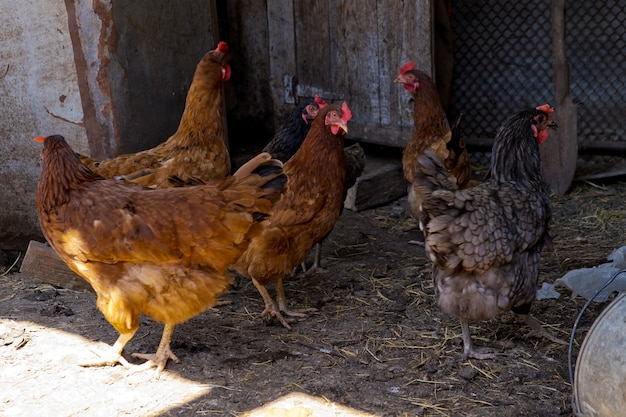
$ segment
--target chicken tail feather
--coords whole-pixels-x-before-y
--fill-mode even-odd
[[[263,163],[271,160],[272,156],[266,152],[264,152],[257,155],[251,159],[239,168],[233,175],[234,177],[239,178],[243,178],[248,176]]]
[[[454,191],[458,190],[458,186],[455,178],[450,175],[443,162],[435,152],[428,150],[418,157],[418,167],[414,183],[417,192],[421,195],[429,194],[439,189]]]
[[[277,159],[273,159],[269,153],[264,152],[256,156],[239,168],[233,175],[241,181],[244,182],[252,181],[256,182],[259,187],[265,191],[264,197],[274,204],[282,198],[282,194],[286,191],[287,177],[283,172],[283,165],[281,161]]]

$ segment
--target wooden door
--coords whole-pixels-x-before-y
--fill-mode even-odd
[[[349,127],[349,138],[391,146],[404,147],[409,137],[412,126],[412,105],[409,94],[400,86],[393,82],[401,65],[411,59],[421,69],[432,74],[431,0],[392,2],[377,0],[316,1],[271,0],[267,2],[271,87],[275,114],[281,116],[298,101],[318,94],[328,102],[346,100],[354,115]]]

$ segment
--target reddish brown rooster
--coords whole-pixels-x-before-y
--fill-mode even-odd
[[[230,78],[231,70],[229,64],[228,45],[224,42],[220,42],[215,50],[208,51],[198,64],[186,100],[185,108],[177,131],[164,142],[154,148],[132,154],[124,154],[112,159],[98,162],[81,155],[81,161],[96,173],[106,178],[123,177],[128,180],[147,186],[160,188],[176,186],[197,180],[204,181],[223,178],[230,173],[230,157],[224,138],[223,101],[222,83]]]
[[[443,108],[435,85],[430,77],[425,73],[416,69],[414,62],[407,62],[400,70],[395,82],[402,83],[405,89],[411,93],[414,99],[413,120],[413,132],[410,140],[403,152],[402,162],[405,179],[408,183],[408,198],[412,215],[417,218],[417,207],[419,207],[419,196],[413,195],[411,185],[415,177],[417,168],[417,158],[427,150],[431,150],[435,152],[455,179],[460,189],[478,184],[471,181],[471,168],[469,158],[463,141],[457,129],[451,130],[448,120]]]
[[[548,231],[551,214],[550,198],[544,180],[538,145],[548,137],[548,128],[556,126],[552,119],[552,110],[548,104],[537,108],[522,111],[509,118],[498,131],[493,145],[490,177],[478,186],[462,190],[437,154],[431,150],[427,150],[417,158],[417,172],[413,186],[416,194],[422,196],[422,204],[419,208],[419,222],[425,236],[425,251],[433,264],[433,275],[439,307],[445,312],[460,318],[464,345],[463,360],[469,357],[480,359],[493,358],[493,354],[479,352],[473,348],[469,328],[469,322],[487,320],[509,310],[522,315],[531,328],[556,342],[563,342],[546,332],[528,313],[536,293],[539,270],[540,253],[544,245],[550,242]]]
[[[159,189],[149,189],[140,185],[101,177],[84,166],[60,135],[37,139],[44,142],[42,174],[36,192],[37,208],[44,236],[67,265],[90,283],[98,296],[97,305],[106,318],[120,334],[111,351],[98,362],[86,365],[128,364],[122,356],[122,350],[138,329],[140,313],[166,324],[156,355],[133,355],[150,360],[142,368],[156,366],[160,373],[169,359],[178,360],[169,348],[174,326],[212,306],[219,295],[227,289],[231,281],[227,268],[246,250],[251,239],[261,231],[259,223],[271,213],[273,204],[280,200],[286,182],[281,163],[264,152],[243,166],[231,177],[197,186]]]
[[[346,170],[343,146],[344,138],[351,115],[348,107],[345,103],[341,106],[333,103],[320,110],[300,148],[284,165],[284,171],[289,179],[289,188],[282,201],[275,206],[272,216],[262,223],[263,229],[261,234],[253,239],[248,249],[234,266],[237,271],[253,280],[265,303],[265,308],[261,315],[277,318],[286,328],[290,327],[280,312],[293,316],[303,316],[302,312],[288,310],[283,287],[283,280],[290,275],[294,267],[300,265],[312,247],[331,231],[340,214],[343,204],[343,192]],[[271,297],[265,286],[274,281],[278,306]]]

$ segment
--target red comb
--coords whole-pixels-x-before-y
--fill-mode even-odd
[[[37,136],[39,137],[35,137],[34,139],[36,142],[43,143],[45,142],[45,137],[41,136]]]
[[[536,107],[536,110],[541,111],[547,114],[550,114],[554,112],[554,110],[549,104],[546,104]]]
[[[323,107],[327,106],[327,102],[322,99],[316,94],[314,97],[314,100],[316,104],[317,104],[320,109],[325,108]]]
[[[416,66],[414,62],[410,61],[409,61],[401,67],[399,74],[404,74],[409,71],[415,69]]]
[[[227,53],[229,49],[227,43],[222,41],[220,42],[219,42],[217,46],[216,51],[220,52]]]
[[[347,103],[345,102],[344,101],[341,108],[342,110],[342,119],[344,122],[348,122],[352,117],[351,111],[348,107]]]

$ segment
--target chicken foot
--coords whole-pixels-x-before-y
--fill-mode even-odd
[[[261,317],[268,317],[277,319],[286,329],[292,329],[288,322],[284,317],[283,314],[289,317],[297,317],[302,318],[307,317],[307,313],[317,311],[317,309],[313,308],[298,310],[288,310],[282,279],[277,280],[275,283],[278,305],[269,294],[266,288],[254,279],[252,279],[253,283],[261,295],[265,304],[265,308],[261,314]]]
[[[286,329],[291,329],[291,327],[284,318],[281,313],[278,307],[272,298],[269,294],[266,288],[255,279],[253,277],[253,283],[262,297],[265,304],[265,308],[261,314],[261,317],[266,318],[264,317],[274,318],[278,320]]]
[[[160,374],[166,366],[168,360],[170,359],[177,363],[180,361],[170,349],[170,342],[174,331],[175,325],[166,323],[163,332],[162,337],[157,350],[155,354],[150,354],[132,353],[132,356],[138,358],[147,360],[147,362],[137,366],[132,371],[140,371],[156,367],[157,374]]]
[[[539,321],[527,314],[520,314],[526,324],[531,328],[531,332],[526,336],[535,335],[539,337],[543,337],[555,343],[563,345],[568,345],[568,342],[558,338],[550,333],[543,327]]]
[[[487,349],[484,350],[474,349],[472,341],[468,321],[460,320],[461,323],[462,335],[464,347],[462,358],[463,362],[469,358],[480,360],[489,359],[495,359],[495,354]]]
[[[276,297],[278,302],[278,306],[281,312],[285,313],[287,316],[294,317],[304,318],[308,316],[307,312],[308,313],[317,311],[317,308],[309,308],[297,310],[288,310],[286,298],[283,285],[283,279],[278,279],[275,284],[276,292]]]
[[[102,359],[94,362],[81,362],[79,365],[83,367],[92,367],[113,366],[119,363],[125,368],[130,368],[131,366],[122,355],[123,349],[127,343],[134,335],[136,330],[134,330],[128,333],[121,333],[114,344],[106,353],[102,354],[95,353]]]
[[[328,271],[321,267],[321,261],[322,243],[318,242],[314,247],[314,259],[313,264],[308,269],[304,260],[301,265],[302,271],[305,275],[310,275],[314,273],[325,273]]]

